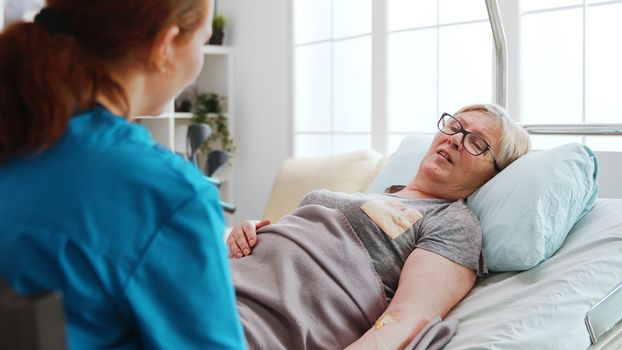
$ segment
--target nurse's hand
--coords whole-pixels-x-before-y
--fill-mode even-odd
[[[267,218],[261,221],[253,220],[246,220],[233,228],[226,241],[228,246],[230,258],[241,258],[244,256],[250,255],[253,247],[257,244],[257,237],[256,230],[272,223]]]

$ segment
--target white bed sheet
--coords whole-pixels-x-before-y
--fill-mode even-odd
[[[585,314],[593,304],[622,282],[622,199],[598,199],[593,210],[574,226],[560,250],[550,259],[525,272],[496,274],[480,280],[466,298],[448,315],[446,319],[458,319],[460,323],[457,332],[445,349],[587,349],[591,344],[584,322]]]

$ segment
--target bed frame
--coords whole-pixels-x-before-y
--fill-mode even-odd
[[[588,310],[585,317],[585,322],[592,344],[588,350],[611,349],[622,348],[622,312],[614,306],[622,304],[622,283],[601,299]],[[485,0],[487,8],[495,46],[495,101],[499,106],[507,107],[507,49],[506,40],[497,0]],[[521,124],[530,134],[539,135],[579,135],[618,136],[622,135],[622,124],[605,124]],[[615,170],[607,165],[619,163],[620,159],[620,154],[613,152],[596,152],[596,157],[600,160],[599,165],[599,185],[601,196],[613,198],[622,198],[622,193],[616,180]]]

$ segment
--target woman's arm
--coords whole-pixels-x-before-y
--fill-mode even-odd
[[[430,319],[437,315],[444,317],[472,288],[476,279],[476,273],[472,270],[435,253],[430,252],[423,249],[416,249],[408,256],[401,273],[398,288],[390,304],[376,324],[354,343],[350,345],[347,349],[400,349],[407,345],[420,331]]]
[[[130,273],[123,290],[125,296],[123,305],[127,305],[126,317],[129,323],[135,323],[133,330],[141,337],[141,346],[150,349],[244,349],[245,345],[242,326],[239,319],[229,265],[223,240],[224,221],[216,190],[211,187],[193,197],[178,209],[149,241],[136,265],[129,268]],[[126,260],[120,259],[118,263],[119,268],[126,268]]]

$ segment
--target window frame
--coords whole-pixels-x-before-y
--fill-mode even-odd
[[[570,8],[582,8],[583,23],[582,28],[582,88],[582,123],[586,125],[586,100],[586,18],[589,7],[622,3],[622,0],[611,0],[594,4],[587,0],[583,0],[580,5],[563,6],[539,10],[522,11],[520,1],[498,1],[507,44],[507,103],[506,108],[510,116],[517,122],[522,122],[521,75],[523,64],[521,54],[522,47],[521,22],[526,15],[548,11],[560,11]],[[388,15],[389,0],[372,0],[371,59],[371,82],[372,87],[371,96],[371,148],[382,153],[390,152],[389,141],[392,135],[398,135],[389,131],[388,84],[389,38],[390,34],[404,30],[389,30]],[[491,101],[495,101],[494,95],[496,91],[494,82],[496,78],[495,58],[493,56],[492,69],[493,84]],[[292,154],[295,154],[296,136],[303,133],[299,132],[294,125],[292,129]],[[437,23],[434,27],[438,28],[448,25]],[[582,136],[581,141],[585,144],[588,136]],[[294,42],[292,51],[295,57],[296,44]],[[333,130],[332,134],[342,134]],[[295,119],[293,110],[291,116]],[[437,63],[441,59],[437,56]],[[544,121],[540,124],[548,124]]]

